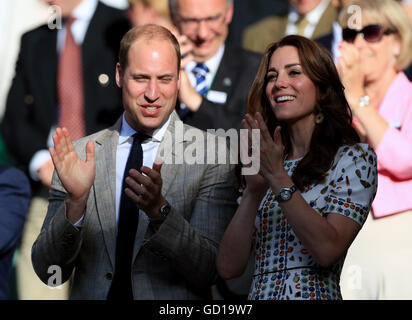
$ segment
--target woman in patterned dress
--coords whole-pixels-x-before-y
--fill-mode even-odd
[[[347,249],[355,238],[367,216],[376,191],[377,182],[376,155],[367,144],[359,143],[359,137],[351,125],[351,115],[336,68],[329,53],[311,40],[298,36],[288,36],[267,48],[257,75],[249,94],[248,113],[241,124],[247,130],[260,129],[260,143],[258,155],[254,160],[260,163],[259,174],[246,176],[246,186],[239,207],[225,233],[220,246],[217,261],[218,270],[222,278],[231,279],[242,274],[247,264],[251,249],[255,249],[255,269],[248,299],[341,299],[339,284],[340,273]]]

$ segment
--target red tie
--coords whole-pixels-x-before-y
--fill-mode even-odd
[[[71,16],[67,21],[66,26],[66,36],[65,45],[60,54],[58,72],[58,95],[60,108],[59,119],[58,123],[59,127],[66,127],[70,133],[70,137],[75,140],[85,136],[84,105],[83,89],[82,66],[82,58],[81,47],[75,43],[71,30],[71,26],[74,20]]]

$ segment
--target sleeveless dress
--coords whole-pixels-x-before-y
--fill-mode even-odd
[[[269,188],[258,210],[255,222],[255,268],[249,296],[249,300],[284,300],[288,299],[301,300],[330,300],[342,299],[339,284],[341,271],[345,255],[330,268],[323,268],[318,265],[310,253],[303,245],[296,235],[283,214],[282,209],[274,199],[274,193]],[[344,146],[338,149],[334,162],[328,173],[324,183],[307,186],[301,194],[308,204],[325,218],[329,214],[339,214],[355,221],[362,226],[368,215],[377,188],[377,161],[375,153],[368,144],[359,143],[352,146]],[[284,161],[284,166],[290,176],[301,159]]]

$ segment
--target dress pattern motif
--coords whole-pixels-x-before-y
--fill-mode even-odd
[[[274,197],[274,193],[269,188],[258,210],[255,222],[255,269],[249,297],[252,300],[281,300],[286,299],[319,300],[331,300],[342,299],[339,286],[340,276],[344,260],[344,256],[330,268],[321,268],[295,234]],[[328,173],[324,183],[307,186],[301,194],[310,206],[325,218],[329,214],[333,213],[345,216],[355,221],[362,226],[366,219],[377,188],[377,161],[375,153],[369,145],[360,143],[352,146],[344,146],[338,149],[334,162]],[[284,161],[284,166],[290,177],[300,160],[300,159]]]

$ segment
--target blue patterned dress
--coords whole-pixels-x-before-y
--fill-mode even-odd
[[[339,281],[344,260],[344,256],[330,268],[326,269],[319,266],[310,253],[302,244],[295,234],[274,197],[274,193],[269,189],[258,210],[255,222],[255,269],[249,297],[250,300],[319,299],[341,299]],[[377,182],[377,164],[376,155],[369,145],[360,143],[352,146],[344,146],[339,148],[332,166],[328,173],[325,183],[308,186],[301,195],[323,218],[332,213],[342,215],[354,220],[362,226],[366,219],[376,192]],[[301,159],[284,161],[284,166],[290,176]]]

